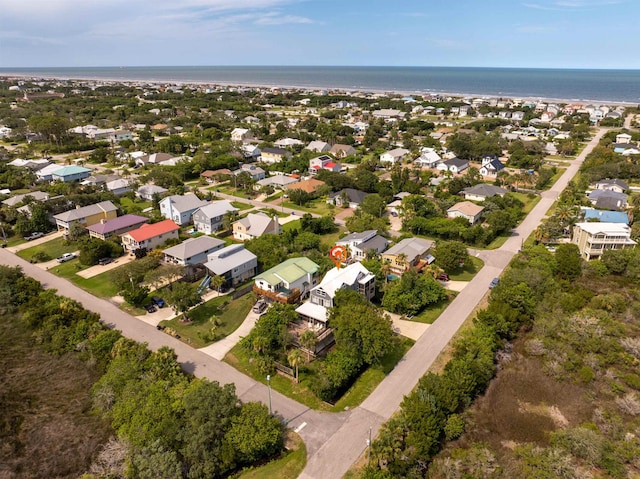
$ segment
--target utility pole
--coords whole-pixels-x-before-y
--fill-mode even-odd
[[[268,387],[269,403],[269,414],[272,415],[273,415],[272,406],[271,389],[270,382],[270,375],[266,375],[268,376],[266,378]]]

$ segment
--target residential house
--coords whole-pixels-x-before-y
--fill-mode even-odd
[[[495,178],[499,172],[505,169],[505,165],[495,156],[485,156],[482,160],[482,165],[479,171],[481,175],[486,177]]]
[[[337,241],[335,245],[346,247],[349,253],[349,258],[359,262],[365,259],[368,253],[373,252],[378,255],[385,251],[389,245],[389,241],[385,238],[377,234],[377,230],[365,230],[367,231],[353,233]]]
[[[631,151],[638,150],[637,145],[629,143],[615,143],[611,146],[613,147],[615,153],[619,153],[627,155],[632,154],[627,152]]]
[[[147,217],[132,214],[128,214],[107,220],[102,218],[98,223],[96,223],[87,227],[90,237],[106,241],[138,228],[149,221]]]
[[[117,196],[121,196],[131,191],[131,180],[123,178],[119,178],[105,183],[105,189],[110,192]]]
[[[617,179],[604,179],[599,181],[594,184],[595,189],[600,190],[606,190],[613,191],[619,193],[623,193],[629,190],[629,185],[625,181],[615,178]]]
[[[167,161],[173,159],[174,155],[167,153],[161,152],[157,152],[159,153],[154,153],[149,155],[148,158],[147,163],[152,164],[160,164]]]
[[[114,174],[108,175],[100,174],[96,174],[88,177],[81,182],[82,185],[87,185],[97,187],[103,187],[109,182],[120,178],[120,176]]]
[[[357,152],[353,146],[344,144],[334,144],[328,152],[336,158],[342,159],[348,156],[355,155]]]
[[[154,185],[148,184],[150,185],[144,185],[138,188],[136,192],[136,197],[143,200],[149,201],[153,201],[155,197],[162,197],[169,192],[169,190],[160,186]]]
[[[39,181],[49,181],[53,180],[53,173],[59,171],[62,167],[58,164],[50,164],[36,171],[35,173]]]
[[[382,260],[383,264],[388,264],[390,273],[396,275],[401,275],[410,268],[421,270],[427,265],[434,261],[434,257],[429,254],[429,249],[433,246],[434,242],[429,240],[413,237],[415,238],[406,238],[397,243],[386,251],[382,253]]]
[[[595,207],[599,209],[622,210],[627,207],[627,199],[629,197],[625,194],[609,190],[601,190],[597,189],[589,192],[588,198]]]
[[[228,200],[219,200],[207,204],[195,210],[192,217],[195,230],[207,234],[211,234],[221,229],[224,215],[228,213],[237,213],[239,210],[232,205]]]
[[[507,193],[506,189],[485,183],[481,183],[471,187],[462,190],[463,195],[466,200],[477,201],[483,201],[488,198],[495,196],[503,196]]]
[[[174,195],[163,198],[160,202],[160,213],[164,218],[171,219],[178,225],[183,225],[191,223],[193,213],[198,209],[208,204],[207,201],[201,200],[194,194],[190,193],[185,195]]]
[[[405,113],[399,110],[395,109],[379,109],[381,110],[376,110],[372,112],[373,118],[381,118],[387,120],[392,119],[405,118]]]
[[[319,153],[322,153],[330,151],[331,147],[332,146],[327,143],[323,141],[315,140],[309,143],[305,149]]]
[[[236,142],[244,143],[254,139],[253,133],[249,129],[241,128],[234,128],[231,133],[231,141]]]
[[[464,218],[469,221],[470,224],[474,225],[480,218],[484,207],[475,204],[469,201],[466,201],[457,203],[453,206],[447,210],[447,216],[452,219],[460,217]]]
[[[67,167],[60,168],[52,172],[51,176],[53,181],[70,182],[79,181],[88,177],[92,174],[90,169],[78,166],[65,166]]]
[[[130,253],[134,253],[137,250],[149,251],[161,246],[169,239],[179,239],[179,227],[173,220],[168,219],[152,224],[145,224],[138,228],[130,231],[121,236],[124,249]]]
[[[380,162],[383,163],[392,163],[390,164],[400,163],[407,158],[410,152],[409,150],[402,148],[396,148],[386,152],[380,155]]]
[[[461,159],[456,157],[457,158],[452,158],[444,161],[436,165],[437,170],[442,171],[449,171],[455,174],[458,174],[465,170],[469,167],[469,161]]]
[[[314,176],[321,170],[323,169],[335,172],[341,172],[341,164],[334,161],[329,155],[323,155],[309,160],[309,175]]]
[[[616,139],[615,143],[626,144],[630,144],[632,141],[632,137],[630,134],[626,133],[621,133],[616,135]]]
[[[244,245],[237,244],[233,244],[208,254],[208,260],[204,265],[210,276],[218,276],[224,279],[223,287],[234,287],[247,281],[256,274],[258,266],[257,256],[245,249]]]
[[[628,225],[620,223],[588,222],[574,224],[572,242],[578,246],[581,256],[587,260],[600,257],[607,250],[613,250],[629,248],[633,248],[637,243],[631,239],[631,229]]]
[[[285,190],[289,185],[299,182],[299,178],[282,174],[278,174],[273,176],[267,177],[261,180],[256,183],[256,187],[259,188],[266,186],[271,186],[277,189]]]
[[[255,145],[246,143],[248,144],[243,144],[240,148],[242,154],[245,159],[253,160],[257,160],[261,154],[261,150]]]
[[[511,113],[511,120],[514,121],[523,121],[525,116],[525,112],[521,111],[515,111]]]
[[[616,223],[629,224],[629,217],[627,213],[622,211],[612,211],[593,209],[595,208],[582,207],[581,209],[585,221],[590,222],[596,221],[608,223]]]
[[[353,209],[357,208],[368,194],[364,192],[350,188],[346,188],[338,192],[333,192],[328,196],[327,203],[332,204],[336,206],[343,207],[348,207]]]
[[[265,163],[276,163],[289,158],[293,155],[290,151],[281,148],[267,147],[263,148],[261,153],[260,160]]]
[[[302,190],[310,194],[316,194],[319,188],[325,185],[325,182],[314,178],[308,178],[310,179],[300,181],[287,186],[288,191],[299,189],[297,190]]]
[[[278,148],[284,148],[301,145],[303,144],[303,142],[297,139],[287,138],[283,138],[274,142],[274,146]]]
[[[233,235],[234,239],[241,241],[249,240],[257,238],[265,234],[280,234],[280,226],[276,217],[271,217],[261,212],[259,213],[250,213],[245,217],[233,223]]]
[[[237,170],[233,171],[233,175],[237,176],[242,173],[245,172],[249,174],[253,180],[258,181],[264,179],[266,175],[265,170],[258,166],[251,164],[244,164]]]
[[[203,264],[208,261],[208,255],[223,248],[226,243],[222,240],[204,235],[194,238],[190,238],[182,242],[163,251],[164,255],[164,262],[186,266],[187,265]]]
[[[74,209],[52,216],[56,222],[58,231],[62,231],[65,236],[69,234],[70,229],[73,224],[78,224],[83,227],[87,227],[99,223],[102,219],[107,220],[117,218],[117,207],[110,201],[104,201],[98,203],[82,207],[78,206]]]
[[[302,319],[308,322],[309,329],[322,330],[327,328],[328,308],[334,307],[334,300],[338,291],[344,288],[348,288],[358,292],[370,301],[375,295],[375,275],[369,271],[360,263],[356,262],[345,267],[332,269],[327,272],[320,284],[311,289],[309,300],[295,309]]]
[[[133,140],[133,135],[131,131],[127,130],[116,130],[110,135],[109,139],[114,142],[116,143],[120,143],[120,142],[129,140]]]
[[[50,197],[48,193],[40,191],[34,191],[22,194],[19,194],[4,200],[2,202],[3,205],[13,207],[11,206],[16,206],[22,203],[29,198],[35,201],[43,202],[48,201]]]
[[[310,290],[318,284],[319,278],[319,266],[308,258],[304,257],[296,257],[287,260],[255,277],[254,292],[260,296],[265,296],[270,299],[282,303],[296,303],[302,298],[309,294]]]
[[[434,148],[423,148],[420,156],[415,159],[413,163],[421,167],[425,167],[432,168],[442,161],[441,156],[436,152]]]

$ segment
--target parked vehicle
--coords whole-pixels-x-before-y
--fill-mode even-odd
[[[446,273],[440,273],[437,279],[441,281],[449,281],[450,279],[448,274]]]
[[[152,304],[150,304],[145,307],[148,313],[152,313],[156,311],[158,309]]]
[[[261,314],[267,309],[268,305],[264,300],[259,300],[254,304],[253,308],[253,312],[257,314]]]
[[[157,296],[153,296],[151,299],[153,305],[157,306],[158,308],[162,308],[164,307],[166,303],[165,302],[162,298]]]
[[[498,279],[500,278],[493,278],[489,285],[490,290],[497,286],[500,280]]]
[[[63,263],[71,260],[75,258],[77,258],[76,257],[75,253],[66,253],[61,256],[62,257],[57,258],[57,262],[59,263]]]
[[[34,232],[29,235],[24,237],[25,240],[28,241],[34,240],[40,238],[44,236],[44,233],[42,232]]]
[[[98,262],[99,265],[106,265],[112,262],[114,260],[110,257],[104,257],[106,258],[101,258]]]

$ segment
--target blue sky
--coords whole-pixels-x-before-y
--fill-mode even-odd
[[[386,0],[77,0],[0,0],[0,67],[73,66],[222,65],[383,65],[590,68],[640,68],[640,39],[637,24],[640,13],[640,0]]]

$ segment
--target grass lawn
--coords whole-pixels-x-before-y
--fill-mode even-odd
[[[470,256],[468,261],[466,261],[463,268],[457,268],[448,273],[450,280],[457,281],[470,281],[480,270],[484,266],[484,262],[479,258]]]
[[[125,214],[139,214],[139,212],[149,207],[153,206],[152,202],[148,201],[142,201],[138,200],[134,201],[127,197],[120,197],[120,204]]]
[[[270,202],[275,200],[281,198],[284,193],[283,191],[279,191],[267,197],[266,197],[264,201],[266,202]]]
[[[244,202],[232,201],[231,204],[233,206],[241,211],[246,210],[253,208],[253,206]]]
[[[77,259],[53,267],[49,271],[59,276],[67,279],[76,285],[98,297],[105,298],[110,298],[114,296],[118,293],[118,288],[110,279],[109,272],[107,271],[98,275],[85,279],[75,273],[85,268],[80,265]]]
[[[532,198],[529,197],[529,194],[525,193],[519,193],[515,192],[511,193],[514,197],[523,202],[524,206],[522,211],[526,214],[530,212],[541,199],[542,196],[536,195]]]
[[[457,294],[457,292],[448,291],[449,299],[442,301],[435,305],[427,308],[417,315],[413,317],[409,320],[422,323],[431,324],[436,320],[449,305],[453,300]]]
[[[228,303],[222,310],[218,308],[224,303],[232,299],[228,296],[215,297],[207,302],[198,306],[189,312],[190,323],[184,323],[179,320],[181,316],[168,321],[162,321],[160,325],[173,328],[181,337],[190,339],[189,344],[197,348],[203,347],[214,342],[205,340],[210,331],[212,325],[209,319],[215,316],[219,319],[220,323],[215,332],[215,339],[219,340],[236,330],[245,319],[255,301],[253,294],[248,294]]]
[[[484,248],[477,248],[480,249],[485,249],[489,250],[496,249],[500,248],[509,238],[511,236],[507,235],[503,235],[496,238],[488,245]]]
[[[70,253],[78,250],[78,244],[75,242],[69,242],[61,237],[59,237],[50,241],[17,252],[18,256],[26,260],[30,260],[35,253],[42,252],[49,256],[51,260],[57,258],[66,253]]]
[[[281,205],[282,207],[297,210],[313,213],[321,215],[326,215],[334,213],[336,207],[332,208],[324,201],[320,199],[315,200],[311,201],[305,206],[300,206],[288,200],[284,201]]]
[[[301,221],[302,220],[298,219],[297,220],[291,221],[283,225],[282,226],[282,231],[289,231],[295,229],[301,229]]]
[[[395,366],[411,347],[414,342],[406,338],[400,338],[397,347],[382,358],[381,365],[371,366],[364,370],[352,385],[334,405],[322,401],[311,392],[309,385],[321,361],[316,361],[300,366],[299,371],[299,381],[298,385],[288,378],[278,374],[272,375],[270,382],[273,389],[315,410],[337,412],[358,406],[377,386]],[[250,361],[250,354],[239,343],[225,356],[224,361],[258,381],[266,384],[265,376]]]
[[[333,233],[322,235],[321,239],[321,243],[326,246],[330,248],[334,246],[337,241],[342,237],[347,230],[345,226],[339,226],[337,232]]]
[[[286,451],[279,457],[262,466],[249,469],[234,476],[234,479],[296,479],[305,467],[306,463],[306,448],[300,436],[292,431],[288,431],[286,435],[285,442]]]

